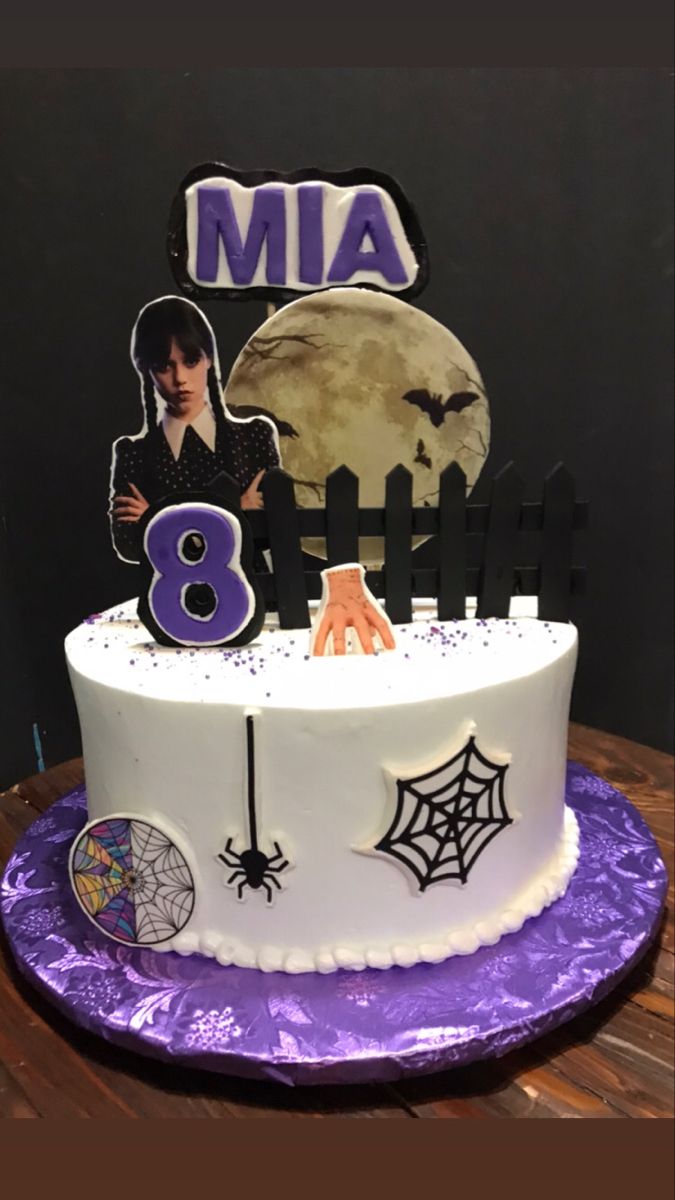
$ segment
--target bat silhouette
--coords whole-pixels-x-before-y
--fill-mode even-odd
[[[416,455],[413,461],[431,469],[432,463],[431,458],[426,453],[426,448],[423,439],[418,439],[416,450]]]
[[[403,399],[412,405],[419,407],[429,418],[434,427],[439,428],[444,423],[446,412],[460,413],[478,398],[478,394],[473,392],[457,392],[452,394],[444,400],[439,393],[431,393],[425,389],[414,389],[404,394]]]
[[[228,410],[233,416],[241,418],[248,418],[252,416],[264,416],[272,420],[277,429],[280,437],[298,438],[300,435],[290,422],[284,420],[262,407],[255,405],[234,405],[228,404]]]

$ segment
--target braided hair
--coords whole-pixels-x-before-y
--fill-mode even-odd
[[[210,402],[216,425],[216,430],[218,435],[222,435],[227,433],[227,425],[228,419],[226,414],[222,396],[222,388],[218,378],[215,366],[212,359],[212,364],[207,373],[207,383]]]
[[[218,433],[227,444],[228,420],[222,399],[222,390],[215,365],[216,349],[212,332],[204,316],[195,305],[180,297],[167,296],[152,302],[141,311],[132,335],[131,355],[142,381],[142,400],[146,418],[148,436],[145,440],[145,462],[146,472],[152,473],[154,460],[152,449],[159,435],[157,398],[152,373],[166,362],[170,354],[171,344],[174,340],[185,356],[196,358],[203,354],[212,362],[207,374],[208,394]]]
[[[149,370],[142,370],[142,398],[148,431],[154,430],[158,422],[157,400],[153,381]]]

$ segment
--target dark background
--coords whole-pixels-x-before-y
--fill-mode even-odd
[[[492,449],[474,498],[485,499],[487,478],[513,456],[533,500],[547,471],[562,457],[576,476],[579,497],[591,501],[592,523],[581,547],[590,571],[588,595],[574,609],[582,640],[573,707],[574,719],[666,749],[672,747],[672,413],[671,76],[658,69],[226,69],[218,71],[104,70],[3,71],[0,75],[2,154],[0,333],[0,639],[3,718],[0,747],[0,786],[37,770],[41,752],[48,766],[79,751],[78,727],[63,659],[62,638],[82,617],[136,594],[135,569],[118,563],[111,550],[106,512],[111,442],[141,425],[139,388],[128,358],[129,334],[139,307],[155,296],[174,291],[164,247],[168,206],[181,178],[192,165],[214,157],[243,169],[315,166],[336,170],[367,164],[397,177],[417,209],[430,249],[431,282],[415,303],[452,329],[478,361],[491,399]],[[204,304],[216,332],[224,376],[241,346],[265,315],[262,303]]]

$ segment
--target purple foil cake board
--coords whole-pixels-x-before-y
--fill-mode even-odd
[[[435,965],[303,975],[272,974],[220,965],[199,955],[187,957],[121,945],[99,933],[80,909],[69,884],[67,861],[71,843],[86,821],[86,792],[80,787],[53,805],[22,837],[7,865],[2,882],[2,917],[9,942],[21,973],[69,1019],[117,1045],[164,1060],[221,1073],[297,1085],[383,1081],[445,1069],[504,1054],[552,1030],[602,999],[633,968],[656,934],[667,888],[667,872],[653,837],[639,813],[622,794],[578,764],[569,763],[566,799],[578,816],[581,836],[579,865],[565,896],[494,946]]]

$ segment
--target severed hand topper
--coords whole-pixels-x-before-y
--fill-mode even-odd
[[[322,582],[322,597],[312,630],[310,649],[312,655],[321,656],[328,654],[343,655],[347,652],[347,642],[351,642],[351,650],[374,655],[376,648],[395,649],[395,640],[391,623],[375,598],[366,586],[364,569],[359,563],[349,563],[329,568],[321,572]],[[350,639],[348,631],[353,631],[354,637]]]

